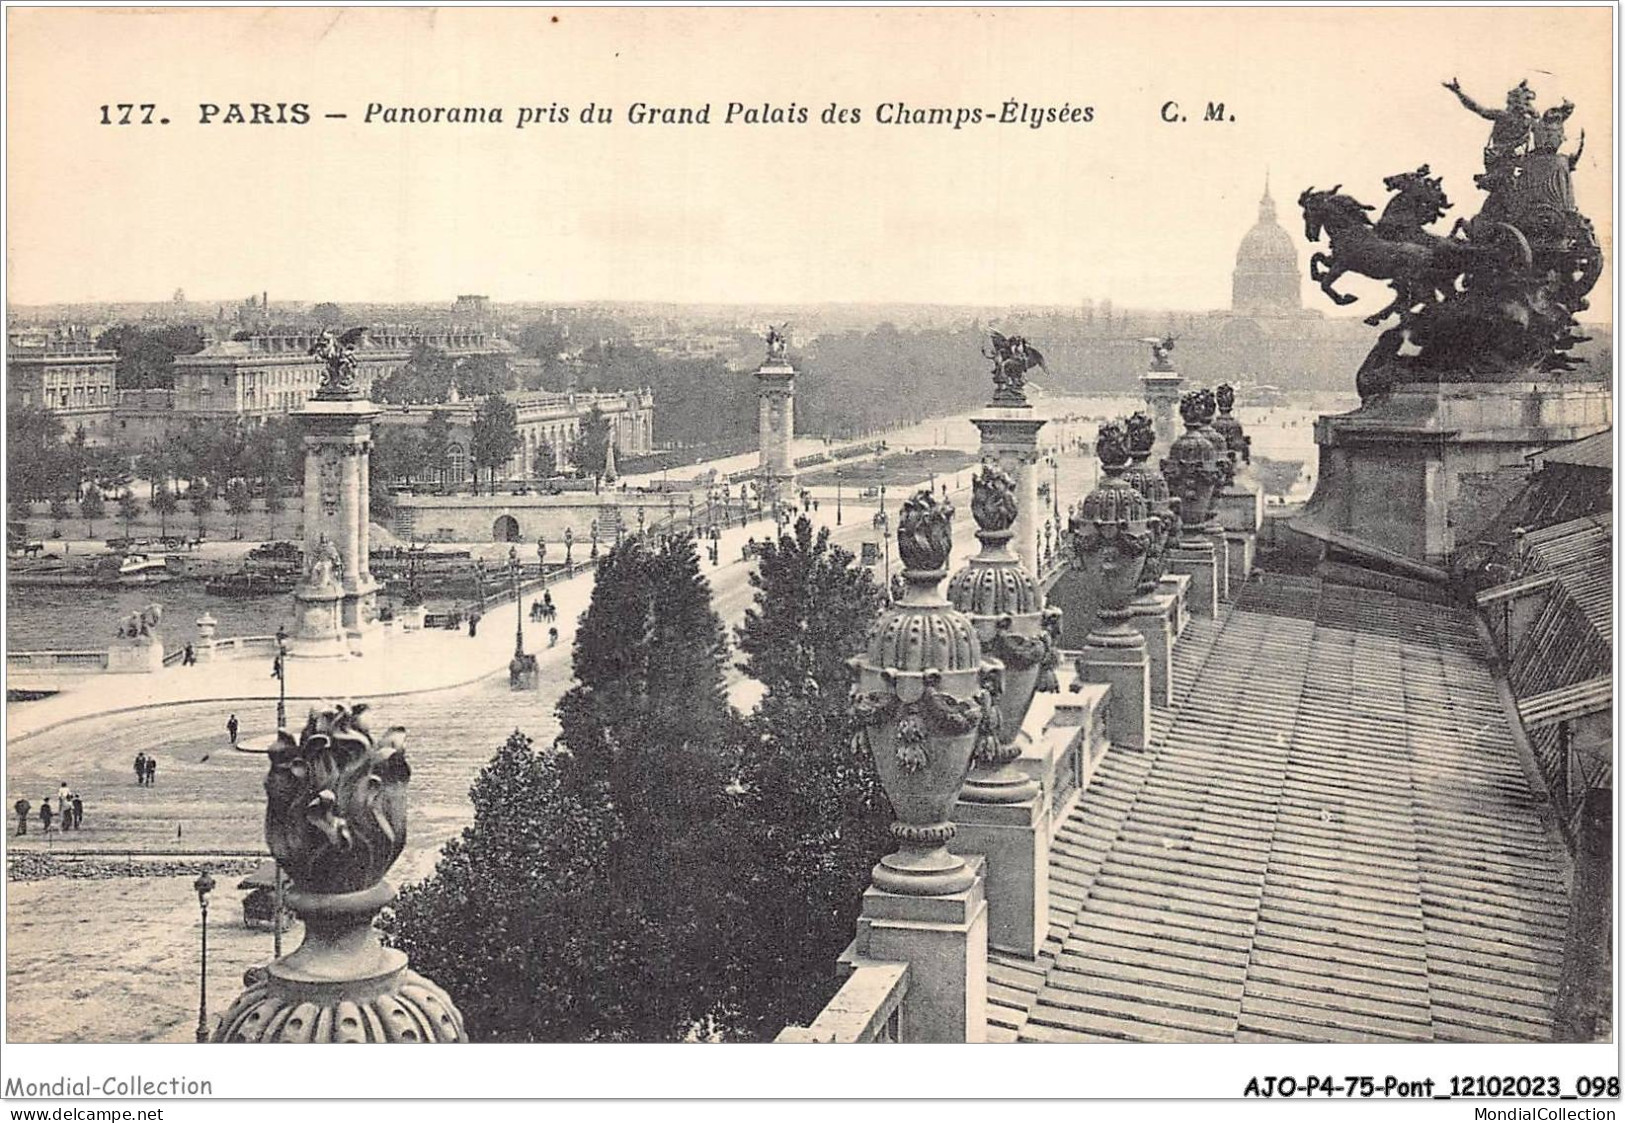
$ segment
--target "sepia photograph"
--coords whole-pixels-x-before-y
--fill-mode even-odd
[[[1573,1101],[1565,1120],[1619,1097],[1613,884],[1615,7],[84,8],[6,7],[4,1091],[15,1103],[409,1096],[617,1096],[617,1046],[652,1045],[647,1095],[961,1096],[941,1075],[888,1080],[885,1051],[703,1050],[703,1044],[1131,1045],[1051,1054],[999,1097]],[[241,1051],[138,1046],[338,1042],[531,1046],[319,1064],[291,1081]]]

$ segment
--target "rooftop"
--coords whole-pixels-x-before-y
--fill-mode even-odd
[[[1147,751],[1110,750],[1051,850],[1051,933],[1037,960],[990,953],[990,1039],[1036,1041],[1509,1041],[1549,1039],[1567,916],[1567,855],[1528,779],[1469,612],[1314,579],[1256,575],[1221,622],[1194,620],[1177,648],[1173,707],[1154,711],[1155,733]]]

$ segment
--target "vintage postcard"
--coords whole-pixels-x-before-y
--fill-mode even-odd
[[[6,17],[4,1098],[27,1108],[100,1103],[204,1118],[215,1099],[613,1096],[1428,1100],[1459,1117],[1516,1100],[1546,1119],[1607,1119],[1618,1097],[1613,908],[1614,7],[53,8],[10,5]],[[809,1044],[1065,1044],[1012,1081],[958,1083],[995,1053],[915,1070],[874,1049],[812,1050]],[[413,1055],[304,1053],[297,1077],[227,1043],[470,1043]]]

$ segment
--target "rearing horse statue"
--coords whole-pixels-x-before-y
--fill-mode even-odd
[[[1412,224],[1415,214],[1401,226],[1396,223],[1379,235],[1367,213],[1374,208],[1340,192],[1341,184],[1326,191],[1306,189],[1298,200],[1305,217],[1305,238],[1312,243],[1319,241],[1323,230],[1328,235],[1330,252],[1313,254],[1309,272],[1325,294],[1340,306],[1355,302],[1356,295],[1337,292],[1333,286],[1344,274],[1352,272],[1389,283],[1395,294],[1391,304],[1364,320],[1374,327],[1392,315],[1404,317],[1419,305],[1455,290],[1455,278],[1489,260],[1527,269],[1532,259],[1528,243],[1514,227],[1498,222],[1486,230],[1490,237],[1485,243],[1437,237]],[[1403,230],[1404,240],[1393,240]]]

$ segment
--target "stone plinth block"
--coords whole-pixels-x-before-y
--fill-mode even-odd
[[[1229,543],[1222,529],[1208,531],[1205,536],[1211,544],[1215,559],[1216,594],[1219,602],[1228,602],[1231,598],[1229,583],[1230,566],[1229,557]]]
[[[1238,590],[1249,580],[1256,554],[1256,536],[1249,532],[1227,531],[1229,582],[1232,598],[1236,595]]]
[[[1165,572],[1159,582],[1157,594],[1174,596],[1175,604],[1172,620],[1175,638],[1183,633],[1189,619],[1189,613],[1187,592],[1192,579],[1184,574]]]
[[[295,627],[288,641],[288,656],[297,659],[335,659],[348,657],[351,649],[349,636],[343,624],[342,609],[344,598],[343,589],[336,586],[318,587],[297,586],[293,595],[296,618]]]
[[[983,858],[974,856],[967,859],[977,875],[969,888],[958,893],[936,896],[901,895],[871,887],[865,892],[856,937],[850,950],[856,958],[909,964],[911,986],[902,1006],[901,1040],[912,1043],[980,1043],[986,1041],[988,921]]]
[[[1049,928],[1048,874],[1051,830],[1047,800],[1044,793],[1019,803],[973,803],[960,799],[954,810],[957,832],[950,849],[963,855],[978,855],[986,859],[986,892],[988,917],[988,946],[1033,959]]]
[[[1480,540],[1528,479],[1527,453],[1593,435],[1612,426],[1612,391],[1608,381],[1544,381],[1405,383],[1345,414],[1322,416],[1315,424],[1315,439],[1320,451],[1315,491],[1304,513],[1326,528],[1429,565],[1447,565],[1455,552]]]
[[[1264,506],[1262,494],[1256,489],[1234,485],[1218,492],[1214,499],[1214,515],[1226,530],[1252,533],[1256,534],[1262,527]]]
[[[1211,543],[1204,541],[1197,545],[1182,545],[1169,551],[1169,567],[1173,572],[1187,576],[1191,579],[1187,589],[1186,607],[1191,614],[1211,618],[1217,618],[1219,599],[1216,559]]]
[[[107,669],[109,673],[150,673],[162,670],[165,651],[161,641],[154,639],[149,642],[115,643],[110,646]]]
[[[1083,647],[1078,660],[1078,671],[1081,681],[1107,685],[1112,689],[1107,702],[1106,729],[1113,745],[1133,749],[1144,748],[1150,740],[1150,668],[1144,643],[1137,632],[1132,632],[1133,645],[1109,646],[1098,645],[1092,640]]]
[[[1140,634],[1145,643],[1149,669],[1151,705],[1167,709],[1171,704],[1172,668],[1172,654],[1174,638],[1174,618],[1178,608],[1172,595],[1152,594],[1132,601],[1129,607],[1134,614],[1129,622]]]

